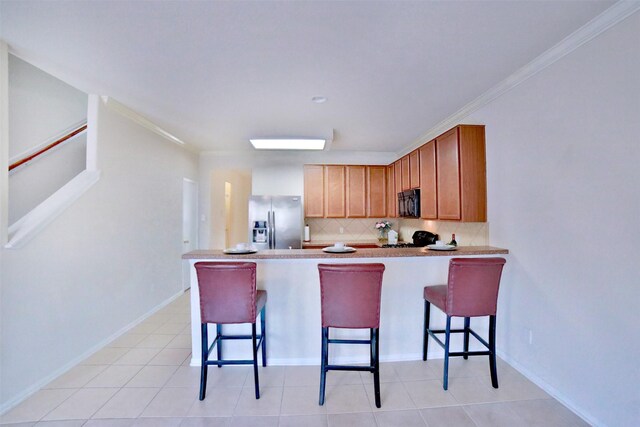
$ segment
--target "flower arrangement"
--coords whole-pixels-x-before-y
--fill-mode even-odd
[[[384,220],[386,221],[382,221],[376,222],[375,227],[378,230],[382,232],[385,232],[390,230],[392,225],[392,223],[388,221]]]

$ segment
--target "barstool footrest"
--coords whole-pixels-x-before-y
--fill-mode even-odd
[[[445,334],[447,330],[440,330],[428,329],[427,331],[432,338],[444,349],[445,345],[435,334]],[[489,350],[491,348],[489,344],[473,330],[469,328],[468,332],[472,335],[482,344]],[[490,355],[492,352],[480,352],[483,354],[473,354],[477,352],[462,352],[461,354],[453,353],[449,353],[450,356],[469,355]],[[467,332],[463,329],[451,329],[449,333],[462,333]]]
[[[335,343],[338,344],[367,344],[367,345],[371,344],[371,340],[365,340],[345,339],[328,339],[327,342],[331,344]]]
[[[355,371],[374,372],[375,368],[373,366],[351,365],[326,365],[324,369],[325,369],[325,371],[333,370],[342,371]]]

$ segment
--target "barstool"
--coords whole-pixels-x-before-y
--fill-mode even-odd
[[[448,368],[450,356],[463,356],[464,360],[471,356],[489,355],[492,386],[498,388],[496,365],[495,342],[496,312],[498,293],[502,270],[506,259],[497,258],[454,258],[450,260],[447,285],[440,285],[424,287],[424,301],[423,360],[427,360],[428,339],[429,335],[445,350],[444,361],[443,388],[447,391],[448,385]],[[470,328],[470,317],[489,316],[489,339],[488,343]],[[429,329],[430,304],[434,304],[447,315],[445,330]],[[464,352],[449,352],[450,333],[464,333]],[[469,351],[469,337],[470,333],[489,351]],[[464,329],[451,329],[451,316],[464,317]],[[434,334],[446,334],[444,343]]]
[[[220,368],[225,365],[253,364],[255,392],[256,399],[260,399],[258,373],[257,354],[258,348],[262,346],[262,367],[266,366],[266,329],[265,316],[267,296],[266,291],[256,289],[256,264],[249,262],[197,262],[195,268],[197,273],[200,301],[201,324],[202,362],[199,400],[204,400],[206,392],[207,374],[208,365],[216,365]],[[222,340],[252,339],[253,360],[223,360],[222,355]],[[238,324],[241,323],[252,323],[252,335],[222,335],[222,324]],[[215,339],[209,347],[208,342],[208,323],[215,323],[217,328]],[[261,315],[261,335],[256,335],[256,322],[258,311]],[[217,360],[209,360],[209,354],[217,343]]]
[[[325,395],[326,375],[328,370],[338,370],[365,371],[372,372],[374,376],[375,405],[380,409],[379,359],[379,329],[381,294],[382,279],[385,268],[384,264],[375,263],[373,264],[318,264],[320,280],[321,299],[322,339],[322,349],[319,405],[324,405]],[[370,344],[370,360],[369,366],[335,365],[329,365],[328,361],[329,353],[329,344]],[[370,340],[329,339],[329,328],[370,329]]]

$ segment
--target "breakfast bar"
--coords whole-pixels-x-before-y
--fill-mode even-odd
[[[267,353],[269,365],[319,365],[321,342],[319,263],[384,263],[386,268],[383,279],[380,328],[380,360],[385,361],[416,360],[421,358],[423,315],[423,286],[446,283],[449,260],[453,257],[480,257],[503,256],[509,253],[507,249],[485,246],[464,246],[451,251],[438,251],[425,248],[360,248],[350,253],[327,253],[319,249],[285,249],[263,250],[247,255],[226,254],[221,250],[197,250],[184,254],[182,258],[190,263],[191,283],[192,366],[200,366],[200,320],[198,283],[194,265],[200,261],[222,262],[227,261],[248,261],[257,263],[257,288],[268,291],[266,320],[268,333]],[[368,350],[357,346],[339,346],[331,354],[332,359],[340,363],[355,363],[367,360]],[[225,358],[246,358],[251,350],[244,342],[225,342]],[[335,330],[335,337],[368,338],[369,330]],[[225,325],[225,333],[247,333],[248,325]],[[431,322],[433,326],[444,325],[444,314],[432,313]],[[474,328],[482,333],[488,328],[480,318]],[[440,348],[432,348],[433,357],[442,357]]]

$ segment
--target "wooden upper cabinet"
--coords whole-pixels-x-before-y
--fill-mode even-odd
[[[420,187],[420,171],[419,167],[420,163],[419,154],[418,150],[415,150],[409,154],[409,165],[410,187],[412,189]]]
[[[367,180],[367,188],[366,193],[368,196],[366,202],[366,217],[383,218],[387,216],[387,178],[387,166],[366,166]]]
[[[411,189],[410,176],[410,167],[409,154],[401,158],[401,169],[402,167],[401,176],[401,186],[403,191]]]
[[[438,218],[446,220],[458,220],[468,222],[486,222],[486,164],[484,126],[474,125],[461,125],[436,138],[437,181]]]
[[[387,217],[397,217],[396,209],[397,211],[397,197],[395,189],[395,174],[394,172],[395,168],[394,164],[392,164],[387,166],[386,186],[387,200]]]
[[[325,175],[324,180],[325,208],[325,217],[334,218],[343,218],[346,216],[345,193],[345,185],[346,181],[345,172],[345,166],[326,165],[324,171]]]
[[[393,196],[396,201],[396,207],[397,205],[397,194],[403,191],[402,184],[402,165],[401,160],[397,160],[394,164],[394,182],[395,188]],[[396,217],[398,214],[397,207],[396,209]]]
[[[421,218],[428,219],[438,219],[437,203],[436,162],[436,141],[432,140],[419,148],[418,153],[420,158],[419,162],[421,209]]]
[[[366,191],[367,185],[367,167],[359,165],[357,166],[346,166],[346,217],[355,218],[367,217],[366,201],[367,203]]]
[[[304,205],[305,217],[316,218],[324,217],[324,165],[304,165]]]

